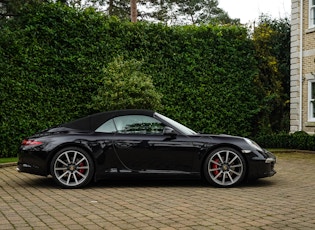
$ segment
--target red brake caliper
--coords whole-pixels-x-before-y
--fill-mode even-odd
[[[216,169],[219,168],[218,164],[212,163],[212,167],[211,165],[212,169]],[[219,170],[217,170],[213,171],[213,172],[215,176],[219,174]],[[218,158],[217,157],[214,161],[218,163],[220,162]]]
[[[85,169],[84,171],[84,169],[79,169],[79,172],[83,174],[84,174]],[[84,163],[82,161],[79,165],[79,167],[83,167],[84,165]]]

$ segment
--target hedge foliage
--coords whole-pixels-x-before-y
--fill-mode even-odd
[[[289,149],[293,149],[306,150],[315,151],[315,135],[310,135],[302,131],[301,131],[290,134],[285,133],[275,134],[265,135],[258,137],[254,138],[262,147],[267,148],[274,148]]]
[[[1,94],[0,157],[15,156],[20,142],[24,137],[46,128],[95,112],[90,109],[91,99],[98,93],[103,69],[118,56],[123,56],[126,60],[133,59],[142,61],[142,72],[152,77],[153,83],[157,91],[163,95],[162,100],[163,109],[159,111],[198,131],[210,133],[222,133],[247,136],[254,132],[256,116],[260,110],[254,80],[258,70],[252,41],[248,39],[246,29],[238,26],[179,26],[169,27],[161,24],[143,23],[134,24],[107,17],[91,9],[80,10],[57,4],[41,4],[23,9],[19,17],[0,22],[0,88]]]
[[[131,109],[144,108],[153,110],[162,109],[161,100],[162,95],[155,89],[151,76],[145,74],[141,71],[142,63],[134,59],[128,60],[129,61],[124,60],[122,56],[118,56],[114,61],[108,64],[108,65],[101,74],[100,85],[96,95],[92,97],[92,102],[87,106],[92,108],[96,111],[101,111],[118,110],[122,108],[127,109]]]

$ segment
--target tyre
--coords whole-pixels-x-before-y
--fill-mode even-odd
[[[242,182],[245,176],[246,172],[246,164],[243,156],[239,152],[234,149],[226,147],[227,148],[220,148],[215,150],[209,154],[204,163],[203,168],[203,172],[206,180],[211,184],[220,187],[230,187],[238,184]]]
[[[75,147],[70,147],[63,149],[56,154],[53,158],[50,165],[50,171],[53,178],[55,182],[59,185],[64,188],[80,188],[87,185],[91,180],[94,174],[94,165],[93,161],[91,157],[87,152],[82,149]]]

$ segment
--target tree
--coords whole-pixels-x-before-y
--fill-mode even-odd
[[[261,129],[263,127],[262,133],[269,133],[289,130],[289,117],[290,79],[290,23],[287,18],[277,20],[261,14],[258,25],[254,30],[253,38],[257,59],[259,71],[256,81],[258,88],[258,96],[260,96],[261,105],[261,111],[258,117],[258,123]]]
[[[108,15],[117,17],[124,20],[129,19],[134,22],[138,20],[136,18],[146,21],[160,22],[166,24],[198,24],[205,23],[238,24],[240,19],[231,19],[225,11],[218,7],[218,0],[193,0],[189,1],[185,0],[152,0],[148,1],[144,0],[89,0],[85,1],[79,0],[60,0],[58,1],[66,2],[70,5],[80,5],[93,6],[99,9],[99,10],[107,12]]]
[[[27,4],[38,4],[44,2],[48,2],[45,0],[0,0],[0,17],[10,17],[18,15],[18,14],[22,7],[26,5]]]
[[[101,78],[101,84],[102,84],[97,93],[92,99],[92,105],[89,106],[97,111],[102,111],[122,109],[132,109],[136,108],[149,109],[157,109],[161,108],[161,94],[156,91],[150,76],[145,74],[141,70],[142,63],[134,59],[125,61],[120,55],[119,57],[115,58],[113,62],[109,63],[107,68],[104,69]]]
[[[188,1],[184,0],[152,0],[150,5],[147,3],[145,10],[147,11],[151,11],[151,13],[147,13],[144,11],[140,12],[140,16],[144,19],[150,20],[155,20],[163,23],[172,24],[192,24],[211,23],[215,23],[227,24],[225,23],[235,24],[239,23],[239,19],[230,19],[228,15],[225,11],[218,7],[218,0],[192,0]]]
[[[237,20],[235,21],[231,20],[226,12],[222,9],[218,7],[218,1],[216,0],[192,0],[188,1],[184,0],[176,1],[179,8],[178,11],[179,15],[180,15],[185,18],[192,24],[196,24],[214,22],[218,22],[220,23],[221,21],[228,22],[238,22]]]
[[[17,16],[22,8],[29,4],[30,5],[35,5],[43,3],[47,3],[50,1],[48,0],[0,0],[0,18],[3,17],[8,17]],[[58,2],[62,4],[68,4],[73,6],[80,5],[81,7],[81,0],[55,0],[55,2]]]
[[[130,0],[130,7],[131,11],[130,9],[130,14],[131,22],[137,22],[137,0]]]
[[[128,0],[111,0],[107,1],[99,1],[98,3],[102,6],[101,9],[105,8],[105,12],[110,16],[116,16],[121,19],[123,20],[130,19],[131,13],[130,2],[132,1]]]

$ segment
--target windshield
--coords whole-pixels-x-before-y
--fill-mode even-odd
[[[196,132],[185,126],[165,116],[158,113],[155,113],[155,117],[159,118],[160,120],[164,121],[171,126],[182,133],[182,134],[187,135],[193,135],[197,134]]]

